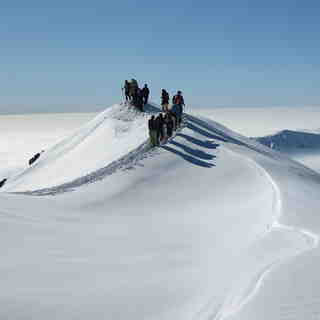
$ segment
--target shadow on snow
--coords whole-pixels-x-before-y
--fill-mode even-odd
[[[133,168],[138,165],[142,165],[140,161],[151,156],[154,152],[147,140],[145,142],[133,150],[123,157],[115,161],[104,167],[86,175],[78,178],[66,183],[53,187],[40,189],[32,191],[18,192],[16,193],[40,196],[47,195],[55,195],[66,192],[74,191],[76,188],[86,184],[90,184],[101,180],[114,173],[118,170],[128,170]],[[181,157],[185,160],[197,166],[208,168],[215,167],[216,165],[204,160],[213,160],[216,156],[210,154],[204,151],[198,149],[194,149],[179,142],[173,141],[168,142],[184,151],[184,153],[168,145],[162,147],[162,148]],[[187,127],[209,138],[226,142],[230,142],[230,139],[226,140],[222,135],[213,134],[207,131],[213,131],[210,127],[206,127],[204,122],[193,117],[185,115],[186,127]],[[177,135],[194,144],[209,149],[216,149],[220,145],[207,140],[205,141],[180,133],[177,134]],[[149,104],[145,106],[145,108],[148,114],[158,113],[161,110],[155,106]],[[194,122],[198,125],[204,128],[204,129],[198,127],[190,122]],[[235,141],[239,143],[236,139]]]
[[[193,156],[187,154],[177,150],[171,147],[167,146],[162,146],[162,148],[168,151],[178,155],[184,159],[185,160],[193,164],[201,167],[210,168],[215,166],[215,164],[208,162],[202,160]]]
[[[191,120],[189,120],[186,125],[187,127],[188,128],[208,138],[209,138],[224,142],[228,142],[228,140],[223,137],[219,135],[214,134],[203,129],[197,126],[196,126],[189,121]],[[207,127],[206,129],[208,130]]]
[[[190,154],[195,157],[205,160],[211,160],[217,156],[215,156],[198,149],[194,149],[189,147],[185,145],[175,141],[171,141],[170,144],[172,144],[178,147],[179,147],[185,151],[185,152]]]
[[[203,147],[209,149],[215,149],[221,145],[214,143],[213,142],[209,140],[203,141],[199,139],[192,137],[182,133],[179,133],[176,135],[182,137],[188,141],[201,147]]]

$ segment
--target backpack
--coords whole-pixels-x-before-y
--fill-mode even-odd
[[[173,99],[173,104],[181,105],[182,103],[182,96],[180,95],[175,95]]]

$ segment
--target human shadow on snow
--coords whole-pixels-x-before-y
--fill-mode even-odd
[[[203,135],[213,137],[212,132],[217,134],[216,139],[222,141],[235,144],[235,145],[244,146],[249,149],[264,155],[268,157],[277,158],[277,154],[274,152],[270,154],[269,148],[262,145],[259,142],[252,140],[249,142],[242,141],[241,138],[239,139],[233,137],[227,134],[222,130],[217,128],[214,128],[206,123],[206,122],[198,118],[196,118],[190,115],[186,115],[187,122],[187,126],[191,129]],[[197,126],[193,125],[196,124]],[[200,126],[201,128],[197,127]]]
[[[33,191],[19,192],[18,193],[41,196],[42,195],[55,195],[66,192],[75,190],[76,188],[86,184],[89,184],[101,180],[119,170],[129,170],[140,164],[140,161],[145,158],[150,157],[154,154],[154,149],[152,152],[148,140],[121,158],[111,163],[106,166],[88,174],[75,179],[69,182],[56,186]],[[193,164],[201,167],[208,168],[215,167],[215,164],[203,160],[211,160],[216,157],[201,150],[194,149],[177,142],[173,141],[172,144],[183,149],[186,153],[180,151],[168,146],[162,146],[163,149],[176,154]],[[177,133],[182,137],[194,144],[210,149],[216,148],[220,145],[210,143],[210,141],[203,141],[186,135],[181,133]],[[220,136],[213,135],[202,129],[195,126],[188,121],[186,125],[193,130],[213,139],[218,139],[224,141]],[[146,109],[147,113],[159,112],[161,110],[153,105],[147,104]],[[187,115],[185,118],[192,121]],[[208,130],[210,128],[204,128]]]
[[[213,134],[201,128],[194,125],[189,121],[186,123],[186,127],[200,134],[209,138],[225,142],[229,142],[224,137]]]
[[[173,140],[170,143],[182,149],[186,152],[190,154],[195,157],[205,160],[211,160],[217,156],[215,156],[198,149],[194,149],[181,143],[180,143]]]
[[[182,133],[177,133],[179,134],[175,135],[183,138],[190,142],[199,146],[202,147],[209,149],[215,149],[221,145],[211,142],[213,141],[207,140],[203,141],[201,140],[190,136]]]
[[[204,161],[195,157],[182,152],[175,149],[171,147],[167,146],[162,146],[162,148],[168,151],[176,154],[180,156],[187,161],[195,165],[206,168],[210,168],[215,166],[215,164]]]
[[[192,127],[197,131],[202,134],[207,136],[212,134],[207,131],[217,134],[217,139],[236,145],[245,147],[248,149],[270,158],[278,160],[283,158],[284,155],[279,152],[268,147],[260,143],[254,139],[252,139],[240,136],[240,134],[237,138],[237,135],[231,132],[230,134],[224,131],[228,129],[219,124],[215,124],[211,125],[204,121],[200,119],[190,115],[186,115],[187,124]],[[197,125],[196,126],[190,123],[191,122]],[[200,126],[201,128],[196,127]],[[234,135],[235,137],[231,136]]]

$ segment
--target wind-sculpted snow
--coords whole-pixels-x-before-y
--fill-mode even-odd
[[[184,127],[175,137],[160,148],[151,149],[147,141],[147,117],[123,106],[114,106],[53,148],[38,163],[15,178],[1,195],[0,221],[3,226],[0,247],[2,255],[0,278],[3,290],[0,296],[0,318],[9,319],[141,319],[247,319],[242,313],[252,306],[261,289],[283,265],[289,265],[296,258],[318,249],[318,235],[320,231],[320,217],[318,213],[320,194],[320,175],[257,141],[238,134],[218,123],[205,118],[186,115]],[[257,308],[250,319],[261,319],[266,310]],[[154,105],[148,105],[147,115],[160,110]],[[276,292],[279,281],[272,286]],[[29,194],[43,196],[30,198]],[[68,167],[63,171],[63,164]]]

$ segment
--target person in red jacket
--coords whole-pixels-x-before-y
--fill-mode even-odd
[[[169,100],[169,96],[168,92],[164,89],[162,89],[161,100],[162,111],[164,112],[168,112]]]
[[[182,95],[182,92],[181,91],[177,91],[177,94],[173,97],[172,101],[173,105],[179,105],[183,107],[184,105],[185,107],[184,99]]]
[[[177,94],[173,97],[172,101],[173,105],[172,109],[175,110],[177,110],[177,118],[178,126],[182,125],[181,124],[183,111],[183,107],[185,106],[184,99],[181,91],[177,91]]]

